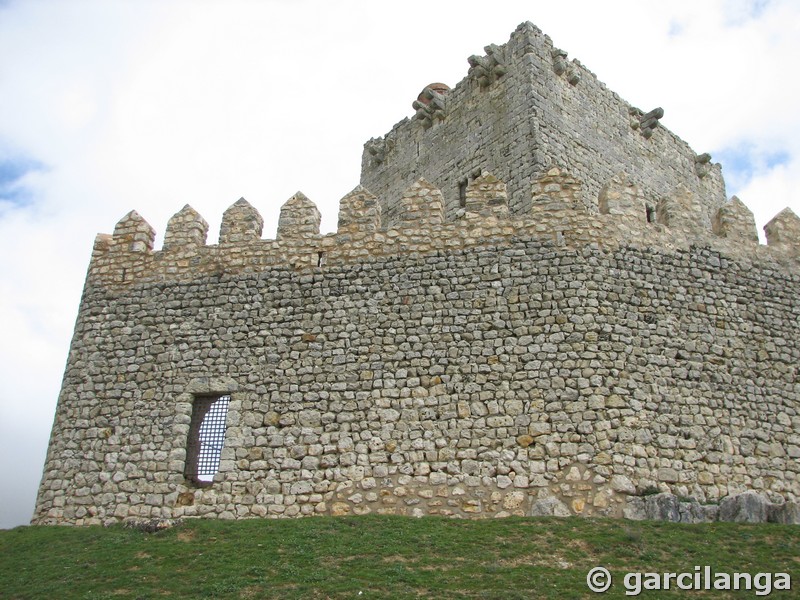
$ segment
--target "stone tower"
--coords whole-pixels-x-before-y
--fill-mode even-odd
[[[483,172],[490,172],[507,184],[510,214],[527,215],[531,206],[531,185],[554,167],[564,170],[583,183],[577,197],[589,212],[597,212],[597,198],[602,186],[619,172],[626,171],[632,183],[638,187],[653,207],[682,185],[703,203],[697,215],[703,227],[708,227],[717,208],[726,203],[725,188],[719,165],[710,163],[708,154],[697,155],[684,141],[659,124],[663,109],[644,110],[631,106],[599,81],[596,76],[576,60],[567,60],[567,53],[553,46],[551,39],[530,23],[522,23],[504,46],[486,45],[486,56],[471,56],[468,76],[451,90],[442,84],[428,85],[415,103],[416,115],[395,125],[389,133],[366,143],[362,159],[361,184],[383,200],[383,213],[391,219],[403,191],[421,176],[443,191],[446,217],[452,219],[464,205],[466,187]]]
[[[454,87],[432,83],[415,100],[416,116],[365,145],[360,185],[341,199],[337,232],[321,235],[319,210],[299,191],[282,206],[275,239],[262,239],[264,219],[250,202],[239,198],[223,214],[218,245],[207,245],[208,222],[187,204],[168,221],[163,249],[154,249],[155,230],[134,210],[95,241],[54,422],[33,522],[91,524],[133,519],[282,517],[353,514],[491,516],[543,514],[648,515],[642,493],[653,489],[712,503],[752,490],[768,497],[777,520],[800,498],[800,242],[800,219],[787,208],[765,227],[768,246],[759,246],[752,214],[738,198],[727,201],[719,168],[659,124],[663,110],[642,111],[628,105],[527,22],[502,46],[486,46],[486,55],[470,57],[469,75]],[[696,503],[680,508],[672,495],[677,517],[702,520],[718,513]]]

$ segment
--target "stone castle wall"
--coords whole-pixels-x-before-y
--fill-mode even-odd
[[[632,496],[651,488],[710,501],[744,490],[762,491],[775,500],[800,501],[800,387],[799,218],[785,210],[766,227],[769,246],[758,246],[751,213],[736,199],[717,209],[707,227],[692,216],[707,205],[686,188],[661,200],[648,223],[645,193],[624,173],[608,179],[594,200],[599,214],[590,214],[577,191],[590,189],[572,174],[553,168],[531,183],[529,212],[511,214],[505,183],[486,172],[468,184],[464,210],[448,221],[442,191],[421,179],[404,191],[388,223],[381,200],[360,186],[341,200],[338,232],[319,235],[319,210],[300,192],[283,205],[276,240],[261,240],[263,219],[249,203],[240,199],[224,213],[218,245],[206,246],[207,222],[188,205],[169,221],[163,250],[153,250],[154,230],[134,211],[120,221],[112,234],[97,237],[76,325],[34,517],[36,523],[106,523],[133,518],[296,516],[376,513],[493,516],[512,514],[621,515]],[[198,486],[185,477],[193,401],[211,394],[231,394],[219,471],[210,486]]]
[[[447,93],[427,92],[434,99],[425,106],[416,103],[417,116],[397,123],[387,135],[367,141],[362,159],[361,184],[383,200],[382,210],[388,224],[393,220],[403,192],[421,176],[442,190],[446,216],[452,220],[462,205],[464,185],[485,171],[492,173],[507,183],[511,214],[525,215],[529,213],[531,185],[553,167],[568,171],[584,185],[578,196],[590,212],[597,212],[597,198],[604,183],[621,171],[626,171],[645,196],[651,208],[681,185],[704,202],[698,216],[707,227],[715,211],[727,201],[720,166],[711,162],[708,154],[697,155],[684,141],[658,123],[663,110],[642,111],[619,98],[578,61],[568,60],[565,52],[553,46],[551,39],[530,23],[522,23],[504,46],[488,45],[485,56],[471,56],[469,75]]]

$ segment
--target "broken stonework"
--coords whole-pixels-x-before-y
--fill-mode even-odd
[[[793,502],[772,503],[764,496],[752,491],[725,497],[717,504],[701,504],[695,499],[681,499],[671,493],[662,493],[645,496],[630,497],[623,511],[623,517],[633,520],[659,520],[675,522],[696,523],[720,521],[750,523],[762,523],[771,522],[783,524],[800,524],[800,506]]]

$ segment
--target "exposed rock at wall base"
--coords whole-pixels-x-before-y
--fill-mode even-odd
[[[671,493],[662,493],[646,496],[630,497],[623,511],[624,518],[632,520],[656,520],[687,523],[698,523],[720,521],[726,522],[759,523],[771,522],[785,524],[800,524],[800,507],[797,503],[789,502],[777,504],[770,502],[768,498],[753,491],[729,496],[722,499],[719,504],[700,504],[696,499],[683,499]]]
[[[565,504],[555,497],[548,497],[535,501],[531,509],[531,516],[551,516],[564,517],[571,516],[572,514]]]

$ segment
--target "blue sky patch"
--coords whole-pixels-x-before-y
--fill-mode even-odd
[[[764,173],[789,162],[791,157],[790,153],[785,150],[764,151],[751,144],[743,144],[737,147],[725,148],[714,153],[713,158],[716,162],[721,162],[725,179],[731,189],[740,189],[748,184],[754,176]]]
[[[669,28],[667,34],[669,38],[677,37],[683,34],[685,28],[683,24],[676,20],[671,20],[669,24]]]
[[[767,9],[773,0],[727,0],[725,7],[726,21],[728,25],[738,26],[742,25],[751,20],[759,19]]]
[[[23,205],[28,203],[31,198],[31,193],[25,186],[21,184],[21,179],[27,174],[34,171],[42,171],[45,167],[43,164],[35,160],[19,158],[0,158],[0,200],[15,205]]]

